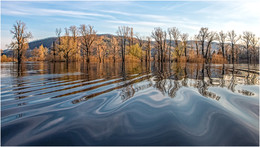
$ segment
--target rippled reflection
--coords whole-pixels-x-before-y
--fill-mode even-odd
[[[19,66],[11,63],[1,63],[1,87],[2,145],[9,145],[259,145],[259,69],[258,65],[206,64],[172,63],[168,64],[148,63],[128,63],[124,66],[120,63],[93,63],[89,64],[76,62],[67,64],[63,63],[29,62]]]

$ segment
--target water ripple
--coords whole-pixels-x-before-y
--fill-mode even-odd
[[[4,64],[0,66],[4,74],[1,77],[1,122],[2,136],[1,141],[2,145],[101,145],[224,145],[259,145],[259,67],[240,65],[221,65],[180,64],[165,65],[161,70],[156,64],[144,66],[138,64],[130,63],[123,69],[119,63],[92,64],[88,66],[82,64],[76,65],[72,64],[67,67],[61,63],[57,66],[52,64],[36,63],[26,63],[25,71],[17,72],[11,64]]]

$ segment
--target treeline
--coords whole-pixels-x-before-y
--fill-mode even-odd
[[[237,63],[242,62],[253,63],[251,62],[259,63],[259,40],[254,33],[246,31],[241,35],[236,34],[233,30],[225,33],[223,31],[219,32],[211,31],[207,28],[202,27],[196,35],[190,36],[186,33],[181,33],[178,28],[174,27],[164,30],[160,27],[154,28],[150,36],[141,36],[134,32],[133,28],[126,26],[120,26],[116,32],[117,35],[105,36],[107,35],[99,36],[93,26],[89,25],[71,26],[63,30],[60,28],[56,29],[57,39],[49,49],[41,46],[30,51],[26,51],[28,48],[28,39],[32,37],[31,33],[26,32],[26,24],[18,20],[11,31],[13,35],[13,40],[9,47],[14,50],[13,55],[17,60],[18,64],[24,60],[39,61],[49,61],[56,62],[63,61],[68,62],[72,61],[101,62],[110,61],[114,62],[119,61],[123,62],[128,61],[149,62],[153,60],[160,62],[194,62],[217,63]],[[213,49],[213,41],[218,43],[217,49]],[[2,57],[2,59],[6,59],[11,60],[7,57]]]

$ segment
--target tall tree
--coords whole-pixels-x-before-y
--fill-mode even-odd
[[[170,33],[171,33],[175,44],[173,45],[176,47],[180,46],[179,45],[179,42],[178,44],[181,34],[178,28],[174,27],[172,28],[170,28]]]
[[[169,41],[168,50],[168,59],[170,63],[171,61],[171,51],[172,41],[172,37],[171,30],[172,29],[168,28]]]
[[[146,52],[146,62],[150,61],[148,62],[150,62],[151,58],[151,38],[149,37],[147,37],[147,41]]]
[[[164,33],[160,27],[156,28],[154,28],[154,31],[152,33],[152,38],[154,38],[156,42],[158,53],[158,61],[162,62],[163,60],[163,47]]]
[[[72,44],[71,42],[72,47],[72,51],[75,56],[74,59],[77,60],[79,59],[77,59],[80,55],[80,51],[78,47],[78,30],[76,26],[70,26],[69,30],[71,34],[72,40]]]
[[[144,40],[145,38],[140,36],[137,34],[136,33],[136,37],[138,41],[139,45],[139,46],[141,49],[141,58],[140,59],[142,63],[143,60],[143,55],[142,51],[143,51]]]
[[[225,44],[227,36],[222,30],[220,33],[219,31],[217,38],[219,42],[219,46],[221,46],[221,49],[223,58],[225,58]]]
[[[194,38],[196,49],[197,57],[199,54],[199,44],[198,39],[199,41],[199,36],[197,35],[195,35]]]
[[[204,48],[205,42],[209,35],[208,28],[206,28],[202,27],[199,32],[199,35],[198,35],[201,45],[202,54],[204,58],[206,58],[206,54],[204,52]]]
[[[62,53],[62,54],[65,59],[67,64],[69,61],[69,57],[73,54],[72,51],[73,50],[71,36],[70,38],[70,33],[68,28],[65,28],[65,34],[62,38],[61,36],[61,42],[58,48],[60,53]]]
[[[111,47],[113,50],[113,60],[115,63],[116,59],[116,55],[118,52],[118,41],[116,37],[112,37],[111,40]]]
[[[174,50],[177,56],[180,57],[181,53],[181,48],[179,44],[180,36],[181,38],[181,33],[178,28],[174,27],[173,28],[169,28],[169,31],[172,36],[172,37],[174,41],[174,49],[176,50]]]
[[[10,31],[13,35],[13,39],[15,39],[11,42],[10,46],[12,49],[17,51],[17,57],[18,63],[19,65],[22,61],[22,58],[26,51],[28,47],[28,42],[29,40],[32,36],[30,32],[26,32],[26,25],[25,23],[21,21],[17,21],[16,24],[13,25],[13,29]]]
[[[260,38],[258,38],[254,35],[256,34],[253,34],[251,40],[252,51],[254,56],[255,56],[255,62],[259,62],[259,45],[258,47]]]
[[[79,29],[80,33],[82,36],[81,45],[82,43],[82,48],[86,53],[86,61],[89,62],[89,58],[90,52],[93,42],[97,39],[96,32],[97,31],[95,31],[93,26],[89,25],[82,24]]]
[[[216,37],[216,33],[214,32],[210,32],[208,35],[207,40],[206,55],[205,56],[207,60],[206,61],[210,59],[211,57],[211,53],[210,49],[211,47],[211,43],[216,39],[215,35]]]
[[[248,64],[250,62],[249,55],[250,50],[249,52],[251,40],[253,36],[254,35],[250,32],[246,31],[244,33],[243,31],[242,41],[244,42],[246,51],[247,51],[247,60]]]
[[[133,28],[129,28],[130,30],[129,29],[130,33],[129,31],[129,37],[127,38],[129,38],[128,42],[129,46],[129,48],[134,45],[134,37]]]
[[[52,53],[53,57],[52,61],[56,62],[54,61],[56,61],[57,50],[60,50],[56,48],[59,47],[61,42],[61,31],[62,33],[61,28],[56,28],[56,29],[55,33],[58,38],[58,40],[54,41],[52,47]]]
[[[183,42],[184,54],[186,58],[187,56],[187,40],[189,35],[187,33],[183,33],[181,36],[182,44]]]
[[[231,46],[232,58],[232,62],[234,65],[235,59],[235,53],[234,55],[235,50],[235,46],[236,42],[240,39],[240,35],[239,37],[234,31],[233,29],[232,31],[228,32],[228,36],[227,34],[228,37],[228,41],[229,39]]]
[[[130,29],[128,26],[122,26],[118,27],[118,29],[117,34],[120,39],[120,43],[122,56],[122,60],[123,64],[125,63],[125,59],[126,43],[129,33]]]
[[[168,45],[167,44],[167,33],[165,30],[163,33],[163,60],[165,63],[166,59],[166,54],[167,50],[166,50]]]

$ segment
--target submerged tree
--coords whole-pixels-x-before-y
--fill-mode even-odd
[[[56,32],[55,30],[56,35],[58,38],[59,39],[53,42],[52,51],[53,59],[51,60],[56,61],[57,50],[60,50],[56,48],[59,47],[61,44],[61,31],[62,33],[61,28],[56,28]],[[58,40],[58,44],[57,42]]]
[[[91,49],[93,42],[97,39],[96,32],[97,31],[95,31],[93,26],[89,25],[82,24],[79,29],[80,33],[82,36],[81,45],[82,43],[82,48],[86,53],[86,61],[89,62],[90,49]]]
[[[146,62],[150,62],[151,58],[151,38],[149,37],[147,37],[147,41],[146,50]]]
[[[211,58],[211,54],[210,47],[211,49],[211,44],[216,38],[215,39],[216,33],[214,32],[210,32],[207,37],[207,45],[205,58],[207,59],[206,62]]]
[[[118,29],[117,34],[120,39],[121,52],[122,56],[122,62],[124,63],[125,61],[126,43],[129,33],[130,29],[128,26],[120,26],[122,27],[118,27]]]
[[[26,32],[26,25],[25,23],[21,21],[17,21],[16,24],[13,25],[13,29],[10,31],[13,36],[14,41],[11,42],[10,47],[17,52],[17,57],[18,63],[19,65],[22,61],[22,58],[24,55],[28,47],[28,42],[29,40],[32,36],[30,32]]]
[[[245,31],[244,33],[243,31],[242,41],[244,42],[246,51],[247,51],[247,60],[248,64],[250,62],[249,55],[250,50],[249,52],[252,36],[253,38],[253,34],[251,32]]]
[[[204,51],[205,51],[204,48],[205,42],[209,35],[208,28],[206,28],[202,27],[199,32],[198,38],[199,38],[201,45],[202,55],[205,59],[206,57],[206,55]]]
[[[228,36],[227,34],[228,38],[229,42],[230,40],[231,47],[232,61],[233,65],[235,61],[235,46],[236,42],[240,39],[240,35],[239,37],[234,31],[233,29],[232,31],[228,32]]]
[[[37,61],[44,61],[46,58],[48,54],[48,48],[44,47],[43,46],[42,44],[39,48],[35,48],[32,52],[33,57],[35,57]]]
[[[169,39],[168,52],[168,59],[170,63],[171,61],[171,51],[172,41],[172,37],[171,30],[169,27],[168,29],[167,32],[168,30]]]
[[[183,42],[184,54],[186,58],[187,56],[187,40],[189,35],[187,33],[183,33],[181,36],[182,44]]]
[[[74,56],[74,60],[76,61],[79,60],[80,56],[80,51],[78,47],[79,43],[78,42],[78,31],[76,26],[70,26],[69,30],[71,33],[72,42],[71,40],[72,51]]]
[[[61,36],[61,40],[60,44],[58,48],[60,53],[62,54],[68,64],[69,61],[69,58],[72,54],[73,47],[72,45],[72,41],[69,35],[70,35],[69,29],[67,28],[65,28],[65,34],[62,38]]]
[[[255,36],[255,34],[253,34],[252,37],[251,41],[252,51],[255,58],[255,62],[259,62],[259,47],[258,44],[259,46],[259,41],[260,39]]]
[[[227,36],[222,30],[220,33],[219,31],[217,38],[219,42],[219,46],[221,46],[221,49],[223,58],[225,58],[225,43]]]
[[[158,28],[154,28],[154,31],[152,33],[152,38],[154,38],[156,42],[156,46],[158,53],[158,61],[162,62],[164,58],[163,54],[165,53],[163,52],[165,49],[164,41],[166,38],[165,39],[166,35],[165,36],[166,32],[162,32],[164,31],[159,27]]]
[[[112,55],[113,53],[113,62],[117,61],[116,60],[116,56],[118,52],[118,41],[116,37],[112,37],[111,40],[111,47],[113,50]]]

